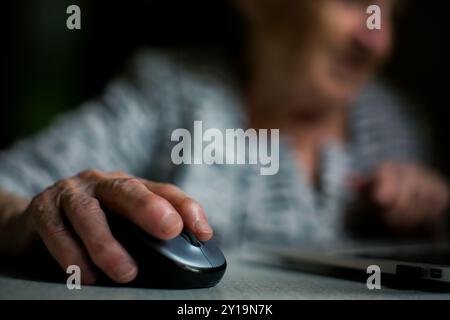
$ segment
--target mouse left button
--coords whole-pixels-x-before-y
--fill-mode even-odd
[[[193,233],[187,229],[183,229],[183,230],[180,235],[187,241],[191,244],[197,247],[199,247],[201,246],[201,242],[197,240],[197,239]]]

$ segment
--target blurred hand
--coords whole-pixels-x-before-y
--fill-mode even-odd
[[[372,203],[377,209],[381,215],[381,219],[387,226],[393,230],[403,232],[414,231],[422,227],[430,227],[437,226],[449,208],[450,200],[450,191],[449,186],[445,180],[438,174],[428,169],[418,165],[401,163],[383,163],[370,178],[364,181],[360,179],[353,183],[361,193],[363,197]]]
[[[158,183],[136,178],[123,173],[106,173],[90,170],[67,179],[61,180],[35,197],[25,211],[26,220],[32,231],[41,237],[50,253],[65,271],[69,265],[77,265],[81,268],[82,284],[93,284],[96,279],[93,263],[115,282],[124,283],[132,281],[138,273],[137,265],[130,255],[112,235],[100,204],[129,219],[148,233],[163,240],[173,238],[181,232],[184,225],[195,233],[200,240],[205,241],[212,237],[212,230],[208,223],[202,208],[198,203],[190,198],[174,185]]]

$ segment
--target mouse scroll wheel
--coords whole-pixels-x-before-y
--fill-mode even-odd
[[[181,234],[182,237],[193,245],[199,247],[201,246],[201,243],[198,241],[193,233],[186,229],[184,229]]]

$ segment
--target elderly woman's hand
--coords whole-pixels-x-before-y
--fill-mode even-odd
[[[64,270],[70,265],[77,265],[81,268],[82,282],[87,284],[95,282],[94,264],[116,282],[123,283],[132,281],[138,273],[137,265],[133,259],[111,233],[102,207],[106,207],[132,221],[150,234],[161,239],[169,239],[178,235],[184,226],[192,230],[200,240],[206,241],[212,237],[212,230],[208,223],[204,212],[200,204],[190,198],[174,185],[152,182],[127,175],[123,173],[107,173],[89,170],[67,179],[61,180],[38,195],[32,200],[24,214],[29,229],[43,240],[48,250]]]
[[[378,208],[381,219],[388,227],[396,231],[408,232],[416,230],[422,227],[433,227],[438,226],[449,207],[450,201],[450,189],[448,183],[437,173],[431,170],[415,164],[395,163],[391,162],[382,164],[364,184],[365,196]]]

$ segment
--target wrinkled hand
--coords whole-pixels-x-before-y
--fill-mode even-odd
[[[70,265],[77,265],[81,268],[82,284],[93,284],[96,279],[93,263],[113,280],[120,283],[126,283],[132,281],[138,273],[137,265],[130,255],[112,235],[100,204],[124,216],[153,236],[164,240],[173,238],[179,234],[186,225],[202,242],[212,238],[212,230],[208,223],[204,212],[200,204],[190,198],[174,185],[153,182],[133,177],[124,173],[107,173],[89,170],[67,179],[61,180],[35,197],[26,210],[25,214],[27,222],[35,234],[41,237],[50,253],[64,270]]]
[[[404,232],[413,231],[421,227],[431,226],[435,226],[441,222],[444,214],[449,209],[450,199],[450,192],[449,185],[438,173],[417,165],[400,163],[385,163],[379,167],[371,177],[365,181],[358,181],[358,189],[363,192],[365,197],[380,209],[381,219],[391,229]]]

